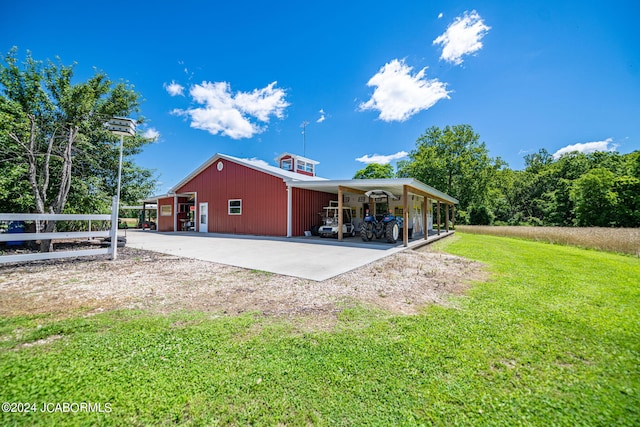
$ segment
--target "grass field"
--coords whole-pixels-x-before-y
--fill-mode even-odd
[[[615,228],[593,227],[541,227],[519,226],[477,226],[457,225],[456,229],[463,232],[468,233],[520,238],[549,243],[569,245],[606,251],[624,253],[640,257],[640,228]]]
[[[87,317],[80,312],[73,318],[58,319],[55,315],[0,319],[0,391],[3,402],[33,403],[38,411],[44,403],[79,402],[102,403],[103,413],[0,413],[0,425],[367,425],[640,426],[640,260],[633,257],[523,240],[459,233],[441,243],[440,249],[484,262],[492,275],[490,282],[476,284],[466,295],[453,297],[450,306],[430,306],[417,316],[393,316],[363,307],[345,310],[333,331],[314,332],[296,322],[253,314],[230,317],[199,313],[178,313],[168,316],[153,316],[144,312],[118,311]]]

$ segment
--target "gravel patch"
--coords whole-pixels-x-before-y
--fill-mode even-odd
[[[456,256],[431,251],[427,248],[400,252],[352,271],[322,282],[307,280],[129,248],[119,250],[117,261],[111,261],[104,257],[53,260],[0,266],[0,316],[30,315],[48,313],[58,316],[67,316],[78,312],[93,313],[122,308],[147,310],[160,313],[168,313],[181,310],[213,312],[224,315],[232,315],[255,310],[267,316],[335,317],[343,308],[359,304],[365,304],[396,314],[412,315],[417,313],[427,304],[447,304],[448,295],[463,293],[472,281],[481,280],[486,276],[482,265]]]

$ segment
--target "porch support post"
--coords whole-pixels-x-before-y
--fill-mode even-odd
[[[194,195],[194,201],[193,220],[193,232],[198,231],[197,223],[198,219],[197,211],[198,205],[198,199],[197,192],[195,192]]]
[[[448,234],[449,231],[449,214],[450,206],[449,204],[445,204],[445,229]]]
[[[343,188],[342,186],[338,186],[338,241],[343,241]]]
[[[174,196],[174,200],[173,219],[173,231],[176,232],[178,231],[177,225],[178,209],[178,197],[176,193]]]
[[[439,237],[441,229],[441,227],[440,229],[441,215],[441,203],[439,199],[437,202],[437,234]]]
[[[403,184],[403,246],[406,247],[408,246],[408,231],[409,227],[408,206],[408,186]]]
[[[455,205],[452,205],[452,228],[456,229],[455,228]]]
[[[286,237],[292,237],[292,188],[287,182],[287,233]]]
[[[428,219],[427,215],[428,203],[428,199],[425,195],[423,199],[422,213],[424,240],[428,240]]]

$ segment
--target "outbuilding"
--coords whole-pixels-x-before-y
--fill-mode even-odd
[[[367,209],[384,209],[403,219],[403,240],[406,245],[409,238],[425,237],[434,226],[433,215],[438,232],[443,218],[446,231],[454,218],[456,199],[412,178],[359,180],[329,180],[316,176],[316,168],[319,162],[290,153],[284,153],[276,158],[274,165],[258,159],[244,159],[217,153],[171,189],[169,193],[146,199],[143,204],[158,204],[157,230],[161,232],[195,231],[202,232],[290,237],[306,235],[321,223],[321,214],[326,206],[332,205],[339,206],[339,221],[341,226],[343,208],[350,208],[357,228]],[[365,193],[371,190],[384,190],[398,196],[385,207],[372,205]],[[342,240],[341,231],[337,237]]]

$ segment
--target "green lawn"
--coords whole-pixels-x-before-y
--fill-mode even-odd
[[[162,318],[141,312],[121,311],[63,320],[46,317],[0,319],[0,393],[4,402],[34,402],[39,411],[43,403],[80,402],[102,403],[102,413],[0,413],[0,425],[172,425],[420,425],[493,425],[640,426],[640,259],[620,255],[513,239],[459,233],[441,244],[439,249],[484,262],[493,275],[489,282],[476,284],[466,295],[453,298],[451,307],[429,306],[420,316],[398,317],[361,307],[344,311],[334,332],[300,332],[286,322],[265,318],[257,313],[235,317],[216,317],[200,313],[181,313]],[[60,336],[48,343],[24,347],[24,343]]]

